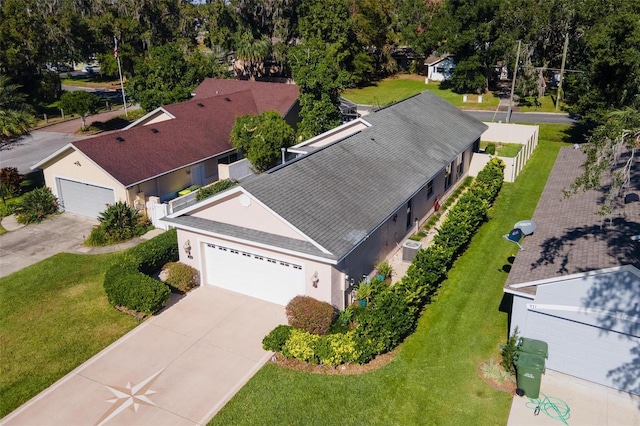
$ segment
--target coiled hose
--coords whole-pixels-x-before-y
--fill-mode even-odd
[[[570,417],[570,409],[567,403],[560,399],[555,397],[549,397],[542,393],[540,393],[541,398],[533,399],[535,398],[529,398],[529,402],[525,403],[527,408],[534,410],[534,415],[538,415],[541,411],[553,419],[562,421],[566,425],[568,425],[568,420]]]

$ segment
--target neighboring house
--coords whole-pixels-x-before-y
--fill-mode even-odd
[[[640,241],[635,241],[630,237],[640,235],[640,202],[618,205],[611,215],[604,217],[596,214],[603,196],[602,191],[592,190],[565,198],[563,192],[579,174],[586,157],[581,150],[567,147],[561,149],[533,217],[537,227],[534,233],[524,239],[522,252],[514,245],[515,258],[504,289],[506,301],[511,300],[510,333],[519,328],[519,335],[545,341],[550,345],[547,368],[635,394],[640,394],[640,268]],[[636,173],[632,193],[640,193],[640,179]],[[513,217],[514,222],[531,218]]]
[[[349,303],[354,284],[373,271],[374,264],[387,258],[433,209],[435,200],[446,197],[467,172],[472,154],[479,146],[480,136],[487,126],[436,96],[426,92],[371,114],[364,119],[355,120],[314,139],[316,144],[299,144],[296,149],[301,156],[262,174],[245,180],[240,185],[162,219],[177,229],[181,261],[200,270],[201,284],[217,286],[284,305],[297,294],[308,295],[342,309]]]
[[[238,156],[228,139],[236,117],[247,114],[257,114],[269,110],[278,110],[285,120],[294,125],[297,121],[299,88],[295,85],[229,80],[206,79],[195,91],[194,99],[182,103],[164,106],[154,110],[122,130],[71,143],[31,167],[43,168],[46,183],[58,198],[64,210],[90,217],[95,217],[116,201],[123,201],[136,208],[143,209],[150,196],[162,202],[176,197],[178,192],[192,185],[204,185],[218,180],[218,165],[234,162]]]
[[[439,57],[429,56],[424,63],[427,68],[427,81],[442,81],[449,80],[451,77],[455,68],[455,62],[453,56],[449,55],[444,55]]]

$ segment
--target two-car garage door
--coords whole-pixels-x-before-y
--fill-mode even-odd
[[[64,210],[68,212],[75,213],[84,216],[95,218],[106,209],[107,205],[115,203],[115,195],[113,189],[96,186],[66,179],[58,178],[57,183],[59,199]]]
[[[305,294],[303,266],[281,258],[277,259],[231,247],[227,245],[206,244],[204,248],[206,267],[206,283],[285,306],[296,295]]]

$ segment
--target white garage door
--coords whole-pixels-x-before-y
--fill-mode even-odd
[[[640,339],[634,336],[539,312],[529,311],[527,319],[526,336],[532,338],[547,341],[549,349],[549,357],[546,364],[547,368],[607,386],[633,393],[637,393],[634,380],[628,380],[629,367],[638,361],[635,353],[640,344]]]
[[[304,294],[304,275],[302,265],[293,263],[286,260],[268,257],[227,246],[206,244],[205,248],[206,270],[207,283],[233,291],[285,306],[294,296]]]
[[[113,189],[105,188],[66,179],[58,178],[58,191],[60,203],[65,211],[93,218],[97,218],[98,214],[104,211],[108,205],[115,203],[115,195]]]

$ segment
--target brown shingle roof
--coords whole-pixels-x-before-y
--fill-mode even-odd
[[[598,190],[582,192],[565,199],[562,190],[567,189],[580,172],[586,157],[582,150],[566,147],[561,149],[532,219],[537,223],[537,228],[533,235],[526,237],[522,243],[524,250],[518,252],[504,288],[508,290],[511,285],[599,269],[629,264],[640,267],[640,242],[633,242],[629,236],[640,234],[640,205],[618,205],[609,219],[603,222],[603,217],[596,215],[604,194]],[[534,294],[536,286],[522,287],[517,291]],[[633,191],[640,192],[640,181],[637,177],[632,182]],[[514,223],[519,220],[529,218],[514,218]]]
[[[283,116],[298,98],[291,98],[291,85],[269,83],[282,88],[279,92],[270,86],[264,91],[259,87],[222,93],[217,96],[197,98],[186,102],[163,107],[177,118],[169,120],[133,128],[74,142],[73,145],[126,187],[133,185],[210,158],[230,150],[229,135],[237,117],[248,114],[256,114],[269,110],[279,110]],[[263,98],[267,95],[271,97],[271,104]]]
[[[240,80],[220,79],[205,79],[193,92],[195,95],[193,99],[197,100],[214,96],[222,96],[240,91],[250,90],[252,94],[259,111],[274,110],[278,110],[284,117],[300,95],[298,86],[292,84],[288,84],[264,82]]]

